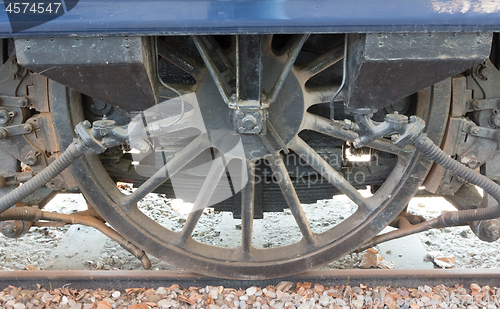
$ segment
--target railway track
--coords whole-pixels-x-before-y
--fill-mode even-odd
[[[178,284],[181,288],[213,286],[222,286],[237,289],[245,289],[252,286],[263,287],[277,284],[282,281],[289,281],[293,283],[309,282],[326,286],[359,286],[360,284],[368,286],[386,286],[412,288],[425,285],[432,286],[442,285],[449,286],[462,285],[467,288],[473,283],[483,286],[496,286],[500,281],[500,269],[468,269],[446,270],[435,269],[425,270],[415,270],[407,269],[402,270],[358,269],[349,270],[316,270],[294,276],[276,279],[256,280],[233,280],[223,279],[179,271],[69,271],[0,271],[0,290],[12,286],[21,287],[25,289],[36,289],[38,284],[47,289],[54,289],[66,286],[79,289],[94,288],[121,290],[140,287],[151,288],[163,287]]]

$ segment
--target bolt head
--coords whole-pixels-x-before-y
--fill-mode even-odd
[[[493,114],[491,117],[491,123],[495,126],[499,127],[500,125],[500,114]]]
[[[107,107],[107,103],[104,102],[99,100],[94,100],[93,105],[92,103],[92,107],[96,109],[97,110],[102,110],[106,108]]]
[[[4,110],[0,110],[0,124],[8,124],[6,123],[10,122],[11,118],[8,112],[9,111]]]
[[[349,119],[345,119],[344,122],[343,129],[346,130],[352,129],[351,128],[352,123]]]
[[[398,114],[399,113],[395,112],[392,114],[388,114],[385,116],[385,120],[389,122],[399,124],[406,123],[408,120],[407,116]]]
[[[242,123],[245,128],[251,130],[249,129],[253,129],[257,124],[257,120],[252,116],[246,116],[246,117],[242,119]]]
[[[32,166],[30,165],[34,165],[36,162],[36,158],[33,156],[31,155],[27,157],[26,160],[26,164]]]
[[[88,120],[84,120],[82,124],[84,128],[89,129],[93,126],[92,125]]]
[[[497,239],[500,234],[500,227],[498,224],[498,220],[494,219],[493,220],[481,222],[481,227],[482,233],[487,239],[488,237],[488,241],[493,241]]]
[[[356,138],[353,143],[353,145],[355,148],[359,148],[362,147],[361,140],[358,138]]]
[[[9,70],[12,74],[16,74],[20,72],[21,68],[17,63],[12,63],[14,64],[9,65]]]
[[[482,105],[482,103],[478,100],[474,100],[472,103],[472,107],[477,110],[477,109],[481,109]]]
[[[8,132],[4,129],[0,129],[0,139],[4,139],[8,137]]]
[[[25,124],[24,127],[23,127],[26,132],[31,132],[33,128],[31,124]]]
[[[239,116],[237,117],[241,119],[244,118],[245,114],[244,112],[240,111],[239,111],[237,115]]]
[[[242,134],[243,133],[245,132],[245,128],[243,127],[239,127],[238,129],[238,133]]]

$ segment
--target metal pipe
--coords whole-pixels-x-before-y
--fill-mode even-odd
[[[309,34],[303,34],[299,35],[296,35],[294,44],[291,47],[289,52],[288,57],[277,79],[277,81],[270,92],[269,97],[266,103],[268,106],[273,103],[276,99],[285,81],[285,80],[289,73],[302,47],[309,36]]]
[[[470,209],[446,212],[434,219],[377,236],[356,251],[360,252],[383,242],[428,230],[432,228],[439,228],[451,226],[466,225],[470,222],[488,220],[500,217],[500,186],[488,178],[458,162],[450,157],[430,140],[424,133],[417,138],[414,143],[417,150],[446,169],[450,171],[468,182],[481,188],[490,195],[498,202],[498,206],[478,209]]]
[[[63,222],[69,224],[79,224],[95,228],[114,241],[141,261],[142,267],[145,269],[151,269],[151,263],[145,252],[130,242],[128,240],[113,229],[97,218],[90,216],[86,216],[75,214],[63,214],[41,211],[40,209],[29,207],[18,207],[9,209],[1,214],[0,215],[0,221],[13,220],[17,220],[36,221],[43,220],[59,222]]]
[[[449,156],[437,146],[423,133],[414,143],[417,150],[446,169],[468,182],[477,186],[483,189],[497,201],[499,205],[490,208],[474,209],[447,212],[438,217],[442,221],[445,226],[466,224],[471,221],[479,221],[492,219],[500,217],[500,186],[488,178],[458,162]]]

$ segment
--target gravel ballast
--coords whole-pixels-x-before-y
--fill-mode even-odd
[[[40,286],[34,291],[11,286],[0,292],[0,306],[4,308],[23,309],[46,308],[77,309],[113,309],[186,308],[205,308],[214,309],[237,308],[244,309],[248,308],[269,309],[295,308],[304,309],[320,308],[341,309],[360,308],[415,309],[425,308],[434,309],[440,308],[493,309],[500,307],[498,300],[500,290],[495,287],[471,285],[467,289],[461,286],[449,288],[442,285],[433,287],[420,285],[416,288],[404,288],[379,286],[369,287],[364,285],[356,286],[325,286],[308,282],[294,284],[291,282],[283,281],[275,286],[259,287],[253,286],[244,290],[221,286],[189,287],[181,287],[177,285],[152,289],[138,288],[131,288],[123,290],[79,289],[72,289],[70,285],[52,289]]]

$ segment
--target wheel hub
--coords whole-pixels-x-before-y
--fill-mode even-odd
[[[276,151],[280,151],[297,135],[300,130],[305,111],[302,87],[292,71],[286,79],[276,100],[266,109],[262,110],[267,116],[267,130],[259,134],[246,134],[247,130],[253,130],[260,120],[258,111],[250,113],[240,110],[231,109],[223,100],[212,78],[207,75],[201,82],[196,94],[204,124],[209,136],[213,137],[214,133],[218,132],[217,137],[222,131],[230,135],[236,135],[240,137],[232,142],[242,142],[247,159],[260,159],[270,154],[266,142]],[[268,94],[275,82],[284,65],[273,56],[263,55],[262,61],[264,69],[262,83],[263,92]],[[220,149],[227,149],[227,139],[211,138],[214,147]],[[232,117],[238,117],[240,125],[235,129],[233,124]]]

